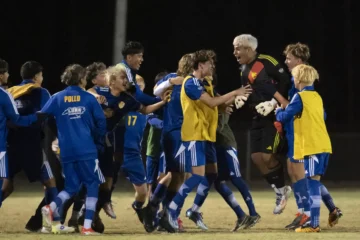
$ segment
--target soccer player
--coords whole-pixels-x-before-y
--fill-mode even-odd
[[[164,156],[160,142],[161,142],[162,126],[163,125],[162,116],[158,115],[150,114],[147,120],[150,126],[147,141],[146,156],[146,165],[147,181],[149,192],[148,196],[150,200],[151,195],[155,189],[158,175],[160,158]],[[155,80],[155,88],[157,83],[169,73],[165,72],[161,72],[156,75]],[[161,174],[160,178],[164,177]]]
[[[8,155],[6,147],[8,129],[7,128],[7,121],[9,120],[18,125],[24,126],[28,126],[37,121],[37,117],[33,114],[28,116],[20,116],[16,107],[13,97],[6,91],[1,87],[7,85],[9,75],[8,72],[8,63],[4,60],[0,58],[0,208],[3,201],[10,193],[8,189],[9,182]]]
[[[285,106],[288,102],[285,98],[287,94],[288,87],[290,84],[290,79],[278,62],[270,56],[256,53],[258,43],[257,39],[251,35],[247,34],[243,34],[236,37],[233,42],[234,50],[234,54],[241,67],[241,79],[243,85],[250,84],[253,90],[253,94],[246,100],[254,114],[253,117],[252,126],[250,130],[251,140],[251,156],[253,161],[263,175],[266,180],[274,189],[277,196],[276,201],[276,205],[273,212],[275,214],[280,214],[286,206],[287,200],[291,192],[291,188],[285,185],[284,166],[278,161],[275,156],[279,139],[274,123],[275,119],[273,111],[278,101]]]
[[[170,98],[168,104],[164,107],[163,118],[162,145],[164,152],[166,164],[166,175],[160,179],[156,188],[146,208],[146,216],[144,219],[144,227],[147,232],[151,232],[155,230],[156,225],[157,211],[159,208],[160,203],[162,203],[165,217],[160,219],[159,228],[164,228],[170,232],[175,231],[167,223],[165,220],[166,216],[165,212],[169,204],[183,182],[185,172],[190,172],[190,165],[186,165],[185,159],[186,155],[191,153],[183,146],[181,139],[181,127],[183,116],[180,99],[181,84],[184,77],[193,72],[192,54],[186,54],[179,60],[177,72],[166,75],[163,79],[159,80],[154,88],[154,95],[159,97],[170,93]],[[173,81],[180,75],[182,81],[178,82]]]
[[[84,235],[95,235],[97,234],[91,227],[93,216],[95,211],[98,194],[99,184],[105,180],[99,167],[98,155],[98,151],[95,140],[104,138],[106,131],[106,122],[104,114],[99,104],[94,96],[84,90],[86,85],[85,70],[82,66],[75,64],[67,67],[61,78],[62,82],[69,86],[68,87],[54,95],[46,104],[41,111],[55,117],[58,130],[58,137],[60,149],[60,153],[65,181],[65,189],[59,193],[55,200],[42,208],[43,222],[43,226],[54,233],[73,232],[75,228],[67,227],[55,223],[61,219],[58,211],[65,202],[78,192],[81,184],[85,185],[87,190],[85,219],[84,226],[81,233]]]
[[[186,77],[182,85],[180,97],[183,114],[183,120],[181,130],[181,140],[186,143],[185,148],[190,149],[191,154],[190,158],[185,159],[186,163],[191,163],[192,169],[192,176],[185,181],[172,201],[169,205],[168,218],[168,222],[176,232],[179,228],[177,219],[178,215],[178,209],[181,209],[187,196],[190,191],[202,182],[206,181],[205,174],[206,154],[214,152],[209,151],[207,141],[211,142],[215,142],[218,116],[217,107],[218,106],[227,102],[236,96],[251,93],[250,87],[241,88],[219,97],[214,97],[212,92],[208,93],[206,88],[203,83],[203,79],[207,76],[211,76],[213,67],[212,56],[205,50],[194,52],[193,67],[194,71],[192,75]]]
[[[293,159],[304,160],[305,173],[308,180],[308,184],[311,201],[311,219],[310,223],[295,229],[296,232],[320,232],[319,224],[321,197],[321,185],[320,181],[321,177],[325,172],[328,164],[329,157],[332,152],[331,142],[326,127],[325,120],[325,113],[322,98],[314,89],[313,84],[315,80],[319,79],[318,72],[312,66],[301,64],[292,69],[292,75],[294,79],[294,85],[300,91],[293,96],[290,103],[285,109],[279,108],[276,111],[276,117],[278,121],[285,123],[293,119],[294,139]]]
[[[10,178],[10,188],[13,189],[13,177],[22,170],[24,170],[30,182],[41,181],[46,188],[45,193],[45,200],[47,204],[54,200],[58,193],[55,180],[48,161],[44,155],[42,136],[42,128],[41,123],[27,127],[10,128],[8,136],[9,172]],[[43,107],[50,97],[49,91],[41,87],[43,80],[43,68],[38,62],[32,61],[28,61],[22,65],[20,74],[23,80],[19,85],[9,88],[8,91],[14,98],[19,114],[23,116],[36,113]],[[29,141],[29,136],[31,136],[31,141]]]
[[[294,195],[298,209],[296,216],[292,223],[286,226],[287,229],[294,229],[302,225],[310,219],[310,206],[307,182],[305,175],[304,162],[301,160],[294,160],[293,156],[294,150],[294,134],[293,123],[294,119],[290,119],[289,122],[284,123],[284,128],[288,144],[287,163],[288,173],[293,184]],[[307,64],[310,57],[310,52],[309,47],[305,44],[298,43],[294,44],[288,44],[283,53],[286,57],[285,63],[291,73],[293,68],[301,64]],[[336,207],[331,196],[325,186],[321,185],[321,192],[322,198],[330,213],[328,222],[330,226],[334,226],[342,215],[342,213],[340,209]],[[290,101],[298,91],[298,90],[295,86],[293,77],[292,79],[292,86],[289,91],[288,97]]]
[[[141,43],[132,41],[131,41],[127,43],[126,43],[122,51],[122,56],[123,54],[124,60],[120,63],[123,64],[126,68],[126,69],[128,80],[133,86],[136,89],[129,89],[129,91],[135,91],[135,96],[136,100],[140,102],[141,104],[148,105],[161,101],[157,99],[144,93],[143,93],[139,87],[136,82],[136,75],[141,65],[144,60],[143,56],[144,50],[144,48]]]

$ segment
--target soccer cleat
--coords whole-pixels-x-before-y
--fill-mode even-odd
[[[187,217],[195,223],[198,227],[199,228],[203,230],[208,230],[208,227],[204,224],[203,220],[202,213],[191,211],[193,210],[189,209],[186,212],[186,217]]]
[[[101,235],[101,234],[95,231],[91,228],[85,229],[87,228],[82,228],[81,235]]]
[[[51,232],[52,231],[44,227],[42,227],[40,231],[41,233],[46,234],[50,234]]]
[[[74,228],[76,233],[79,233],[80,231],[78,223],[78,219],[70,218],[68,222],[68,226],[71,227],[73,227]]]
[[[133,209],[137,215],[140,222],[143,223],[144,219],[144,209],[142,208],[136,208],[135,204],[133,202],[132,207]]]
[[[107,216],[111,217],[112,219],[116,219],[116,215],[113,209],[113,206],[111,202],[108,202],[103,205],[103,209]]]
[[[321,230],[319,226],[318,226],[314,228],[312,226],[308,225],[307,226],[303,226],[295,229],[295,232],[302,233],[307,233],[320,232]]]
[[[329,215],[328,221],[328,225],[329,227],[333,227],[337,224],[339,220],[343,215],[342,211],[338,208],[336,207],[333,212],[332,211]]]
[[[174,224],[170,224],[169,215],[169,211],[166,209],[164,209],[163,212],[163,214],[159,221],[159,227],[164,229],[168,232],[170,233],[174,233],[178,230],[173,227]],[[177,223],[178,225],[178,222]]]
[[[99,233],[103,233],[105,229],[105,227],[100,217],[98,212],[95,212],[91,226],[91,227],[94,231]]]
[[[177,211],[169,210],[164,213],[165,215],[166,213],[167,218],[168,219],[166,219],[171,228],[175,231],[173,232],[178,232],[179,228],[176,214],[176,212]]]
[[[244,227],[244,229],[248,229],[253,227],[254,226],[259,222],[260,222],[261,216],[258,214],[254,216],[249,216],[249,218]]]
[[[64,234],[73,233],[75,232],[75,228],[62,225],[63,224],[56,224],[58,225],[53,225],[52,228],[51,232],[54,234]]]
[[[42,220],[40,214],[39,216],[35,215],[34,217],[33,215],[27,223],[25,227],[25,229],[26,229],[31,232],[37,232],[42,229]]]
[[[297,213],[295,218],[289,225],[285,226],[285,229],[292,230],[293,230],[301,226],[300,223],[303,214],[299,213]]]
[[[299,225],[302,226],[306,226],[310,225],[311,220],[310,217],[305,214],[302,214],[302,215]]]
[[[235,227],[231,230],[234,232],[238,230],[239,229],[245,228],[244,227],[247,222],[248,222],[249,218],[249,216],[248,215],[244,215],[242,218],[238,218],[236,222],[235,223]]]
[[[179,232],[185,232],[185,230],[183,226],[183,221],[179,218],[177,219],[179,228]]]
[[[288,199],[291,195],[292,190],[290,186],[285,186],[284,188],[284,192],[282,193],[276,193],[277,197],[276,198],[276,205],[273,211],[274,214],[281,214],[285,208],[287,204],[287,201]]]
[[[51,232],[52,230],[52,224],[53,214],[49,205],[45,205],[47,206],[42,207],[41,211],[42,215],[42,223],[44,229],[45,227],[46,231]]]

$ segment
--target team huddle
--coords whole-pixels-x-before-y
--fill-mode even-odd
[[[336,226],[343,213],[335,204],[328,190],[321,182],[321,176],[325,173],[332,149],[325,122],[326,116],[321,96],[315,91],[313,83],[320,78],[315,68],[309,65],[310,52],[308,46],[300,43],[287,45],[284,52],[291,77],[273,57],[257,53],[257,39],[250,34],[242,34],[233,39],[234,54],[241,67],[239,88],[222,95],[215,90],[218,82],[216,72],[216,53],[211,50],[202,50],[186,54],[179,60],[177,72],[160,72],[155,78],[154,97],[143,93],[146,81],[137,73],[143,61],[143,46],[137,42],[128,42],[122,52],[124,60],[115,66],[106,67],[102,62],[95,62],[85,68],[78,64],[68,65],[61,77],[61,82],[67,85],[65,89],[51,96],[47,90],[41,87],[43,68],[39,63],[32,61],[26,62],[21,68],[22,83],[7,89],[8,73],[8,63],[0,58],[0,205],[13,191],[13,180],[16,174],[23,170],[30,182],[41,181],[45,189],[45,196],[26,225],[29,231],[47,233],[66,233],[79,232],[84,235],[96,235],[104,232],[105,227],[99,215],[102,209],[110,218],[117,219],[111,200],[120,171],[132,184],[135,191],[135,199],[131,205],[146,232],[165,231],[172,233],[185,231],[180,217],[185,200],[191,191],[196,190],[196,194],[192,207],[184,211],[186,216],[202,230],[208,229],[200,210],[213,186],[237,216],[233,231],[250,228],[258,224],[261,218],[255,207],[248,185],[241,176],[235,137],[229,125],[229,118],[235,109],[248,108],[253,116],[250,132],[251,159],[275,193],[274,214],[282,214],[293,191],[298,210],[294,220],[284,228],[298,232],[320,232],[319,220],[321,199],[329,210],[328,223],[330,227]],[[141,143],[147,123],[151,126],[147,140],[146,163],[144,167],[141,153]],[[248,209],[242,209],[225,181],[230,181],[241,194]],[[285,184],[285,162],[293,188]],[[73,211],[66,227],[65,220],[71,206]]]

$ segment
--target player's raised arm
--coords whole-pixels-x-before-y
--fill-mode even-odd
[[[295,94],[293,98],[289,104],[287,105],[285,109],[280,108],[276,109],[276,117],[277,121],[284,123],[288,122],[289,121],[302,111],[303,105],[301,99],[298,94]]]

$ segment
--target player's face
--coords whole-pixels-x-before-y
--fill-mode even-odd
[[[34,78],[34,80],[37,84],[41,85],[43,81],[43,74],[44,73],[40,72],[36,74]]]
[[[120,72],[116,77],[115,82],[114,80],[113,86],[114,88],[121,92],[123,92],[127,90],[128,82],[127,76],[125,72]]]
[[[103,71],[104,72],[100,72],[93,81],[92,81],[94,85],[101,87],[105,87],[109,85],[108,81],[107,81],[105,72]]]
[[[285,64],[286,64],[290,72],[294,67],[295,67],[300,64],[302,64],[302,60],[301,59],[294,56],[290,53],[289,52],[286,56]]]
[[[135,54],[129,55],[127,56],[127,60],[126,60],[129,65],[132,69],[139,70],[141,65],[144,60],[143,57],[143,53],[137,53],[139,54]]]
[[[237,60],[239,64],[246,64],[248,63],[250,59],[249,54],[250,48],[239,45],[235,45],[234,43],[234,51],[233,53]]]
[[[201,71],[201,75],[204,77],[208,76],[212,76],[213,72],[213,63],[212,61],[208,61],[204,63],[200,63],[199,66]]]
[[[8,82],[9,73],[8,72],[4,72],[6,73],[0,74],[0,85],[6,85]]]

